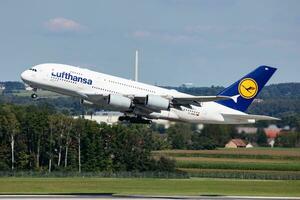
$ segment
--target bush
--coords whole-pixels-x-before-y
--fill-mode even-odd
[[[152,171],[169,172],[175,172],[176,162],[174,159],[170,159],[166,157],[163,156],[161,157],[157,160],[153,159],[153,163],[154,163]]]

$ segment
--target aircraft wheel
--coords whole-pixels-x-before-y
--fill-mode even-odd
[[[38,97],[38,95],[34,93],[31,95],[32,100],[33,99],[37,99]]]

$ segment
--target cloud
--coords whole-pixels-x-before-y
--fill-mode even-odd
[[[56,33],[63,32],[80,32],[84,30],[86,28],[79,23],[73,20],[60,17],[56,17],[58,18],[49,19],[46,23],[45,21],[45,28],[50,31],[53,32],[58,32]]]

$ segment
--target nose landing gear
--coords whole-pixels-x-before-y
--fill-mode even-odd
[[[36,100],[38,97],[39,96],[35,93],[34,92],[31,96],[31,98]]]

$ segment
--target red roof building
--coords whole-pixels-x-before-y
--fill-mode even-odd
[[[270,125],[269,127],[264,129],[264,131],[266,135],[269,139],[273,139],[277,137],[280,133],[281,132],[281,128],[279,128],[275,125]]]
[[[225,148],[244,148],[246,147],[246,143],[241,139],[233,139],[229,141],[225,146]]]

